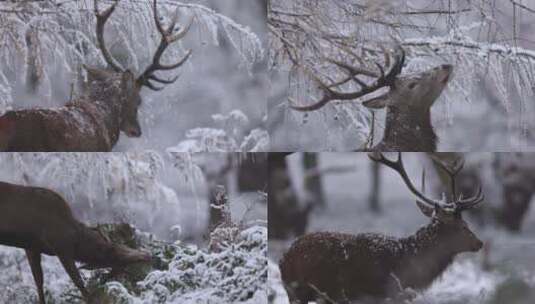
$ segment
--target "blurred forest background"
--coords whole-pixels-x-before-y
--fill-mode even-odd
[[[412,234],[429,221],[416,206],[414,197],[396,172],[369,159],[366,153],[324,153],[271,154],[269,162],[269,270],[268,291],[271,303],[288,303],[287,295],[281,284],[278,263],[283,254],[298,236],[315,231],[327,231],[351,233],[377,232],[397,237],[403,237]],[[535,183],[535,153],[475,153],[455,154],[437,154],[444,159],[461,156],[465,157],[465,165],[457,179],[457,188],[467,197],[474,194],[478,184],[482,184],[485,200],[478,209],[472,210],[463,216],[474,233],[486,243],[486,248],[480,252],[460,255],[441,277],[434,282],[429,289],[420,292],[411,303],[425,304],[466,303],[532,303],[535,298],[533,291],[535,284],[535,236],[535,208],[531,207]],[[426,173],[426,192],[428,196],[439,198],[449,187],[440,177],[428,154],[420,153],[403,153],[405,166],[413,182],[419,186],[423,168]],[[386,153],[391,158],[396,156]]]

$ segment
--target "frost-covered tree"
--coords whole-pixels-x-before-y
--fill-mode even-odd
[[[265,105],[261,97],[264,93],[264,84],[259,79],[265,50],[261,39],[263,33],[255,33],[249,26],[241,24],[207,6],[212,6],[217,10],[234,13],[232,17],[249,22],[257,32],[263,29],[255,23],[266,23],[260,18],[243,18],[248,15],[262,15],[261,9],[256,2],[239,8],[234,0],[215,5],[219,1],[188,1],[160,0],[157,6],[164,24],[176,17],[185,22],[190,16],[194,20],[190,35],[182,42],[171,45],[164,54],[161,62],[169,62],[182,57],[186,49],[193,49],[193,54],[187,65],[181,68],[179,81],[159,93],[144,92],[144,104],[141,109],[142,125],[148,129],[145,137],[136,142],[136,148],[157,147],[166,148],[177,143],[190,128],[196,127],[201,123],[211,125],[210,115],[240,107],[252,120],[244,129],[252,130],[261,126],[261,121],[265,113]],[[86,75],[81,66],[103,67],[106,63],[99,50],[95,32],[94,0],[66,1],[49,0],[4,2],[0,6],[0,114],[10,109],[60,106],[80,94],[79,82],[85,80]],[[121,1],[106,26],[105,38],[109,43],[110,52],[120,66],[136,73],[141,73],[151,61],[160,39],[156,29],[150,3],[143,0]],[[116,150],[133,149],[134,143],[122,138]],[[101,10],[107,8],[112,1],[100,1]]]
[[[444,95],[445,102],[433,107],[435,126],[443,142],[439,150],[490,150],[530,149],[534,147],[532,118],[535,113],[533,101],[535,89],[535,44],[533,40],[533,25],[528,21],[535,17],[535,1],[527,1],[452,0],[421,1],[417,0],[375,1],[358,0],[340,1],[302,0],[294,1],[270,0],[268,19],[270,55],[270,68],[280,74],[288,87],[288,93],[271,106],[270,114],[284,111],[289,104],[300,106],[313,104],[321,92],[319,82],[326,82],[338,91],[347,92],[362,88],[361,81],[370,86],[372,78],[349,79],[344,64],[360,70],[377,70],[376,63],[383,66],[382,54],[399,46],[405,50],[407,57],[404,74],[416,73],[439,64],[448,63],[454,65],[454,75]],[[300,145],[314,149],[354,149],[367,140],[372,128],[371,112],[361,105],[362,99],[340,102],[332,102],[321,110],[310,114],[286,111],[287,120],[278,124],[295,134],[314,133],[307,137],[295,135]],[[289,139],[284,140],[275,125],[272,133],[275,146],[290,146]],[[384,114],[379,111],[375,121],[376,133],[382,134]]]

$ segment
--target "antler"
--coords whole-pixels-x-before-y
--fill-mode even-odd
[[[385,68],[375,61],[375,65],[379,68],[379,74],[374,72],[347,64],[327,57],[326,61],[344,70],[348,75],[343,80],[329,84],[325,82],[313,73],[309,72],[309,74],[312,78],[319,86],[322,92],[322,96],[320,100],[308,106],[298,106],[290,105],[291,108],[300,111],[311,111],[316,110],[324,106],[329,102],[335,100],[349,100],[356,99],[376,91],[383,87],[392,86],[396,77],[401,73],[405,59],[405,53],[402,47],[397,47],[398,53],[389,71],[385,73]],[[359,85],[360,90],[352,92],[341,92],[333,88],[337,87],[350,81],[354,81]],[[377,77],[375,81],[369,85],[357,77],[360,75],[371,77]],[[389,53],[383,48],[385,67],[389,66],[391,61]]]
[[[464,166],[464,158],[459,158],[453,165],[452,167],[447,166],[439,159],[433,159],[436,164],[448,174],[450,180],[451,186],[451,190],[452,196],[455,201],[456,206],[456,210],[460,211],[469,209],[473,207],[482,201],[483,201],[484,197],[482,193],[482,188],[479,184],[476,194],[466,199],[462,199],[462,194],[458,196],[456,190],[455,181],[457,174],[461,171]]]
[[[154,20],[161,37],[160,43],[153,57],[153,61],[140,76],[136,80],[138,86],[144,85],[153,90],[158,91],[163,89],[163,87],[157,87],[150,81],[154,81],[163,84],[170,84],[175,82],[179,78],[177,76],[169,80],[162,79],[154,75],[155,72],[159,70],[172,70],[179,67],[188,60],[192,53],[192,51],[188,50],[185,56],[176,63],[174,64],[167,65],[160,62],[161,57],[168,46],[174,42],[183,38],[189,30],[193,22],[193,16],[189,21],[180,31],[173,35],[177,22],[177,15],[176,13],[170,25],[166,28],[161,24],[160,17],[157,10],[157,0],[154,0],[153,6]]]
[[[369,158],[374,161],[379,162],[389,167],[398,172],[407,186],[411,192],[415,195],[424,203],[434,208],[437,207],[445,207],[443,202],[432,199],[427,197],[419,191],[416,188],[411,181],[404,167],[402,156],[401,152],[398,152],[398,157],[396,161],[389,160],[382,153],[378,152],[373,152],[368,154]]]
[[[409,189],[421,202],[431,207],[446,210],[451,210],[455,212],[460,212],[472,208],[481,202],[484,198],[481,187],[480,185],[476,195],[463,200],[462,196],[452,202],[439,201],[427,197],[419,191],[416,188],[412,183],[404,167],[401,152],[398,152],[398,157],[396,161],[389,160],[380,152],[372,152],[367,155],[373,160],[381,163],[393,169],[398,172]],[[452,183],[454,183],[456,174],[460,171],[465,161],[462,161],[453,168],[446,168],[443,164],[439,164],[446,170],[452,179]]]
[[[94,8],[96,19],[97,17],[96,32],[97,40],[99,48],[101,51],[103,56],[110,67],[117,72],[123,72],[124,70],[113,58],[109,52],[105,45],[104,36],[104,28],[105,24],[111,15],[114,11],[117,5],[120,0],[115,0],[115,3],[107,9],[100,13],[98,7],[98,1],[94,0]]]
[[[450,167],[445,164],[437,157],[432,157],[433,162],[436,164],[443,170],[448,174],[450,180],[451,186],[451,194],[454,199],[457,197],[455,181],[455,179],[457,175],[464,166],[464,158],[461,157],[456,159],[452,167]]]

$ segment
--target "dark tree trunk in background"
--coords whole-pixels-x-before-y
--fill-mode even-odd
[[[381,213],[380,198],[380,188],[381,184],[380,173],[380,162],[370,161],[372,181],[369,198],[369,207],[371,212],[377,213]]]
[[[260,0],[264,14],[263,16],[265,16],[267,21],[268,7],[268,0]]]
[[[25,39],[27,46],[28,50],[27,55],[27,66],[26,77],[27,91],[30,93],[36,93],[40,85],[43,73],[43,68],[39,59],[38,47],[39,43],[38,32],[36,28],[32,26],[28,28],[25,35]]]
[[[325,208],[325,202],[323,190],[322,186],[321,175],[318,170],[318,153],[304,153],[303,158],[303,165],[306,173],[311,172],[313,173],[312,176],[307,176],[305,182],[305,188],[309,195],[311,200],[310,203],[321,208]]]
[[[292,186],[285,157],[291,153],[269,153],[268,158],[268,234],[269,238],[280,239],[286,239],[293,235],[300,235],[305,233],[308,222],[308,217],[312,209],[312,205],[308,205],[304,208],[300,207],[297,196]]]
[[[498,211],[498,217],[502,224],[510,231],[515,232],[519,232],[521,229],[523,221],[529,209],[529,206],[533,196],[533,185],[526,187],[521,184],[516,185],[504,185],[503,194],[504,203],[503,204],[501,210]]]
[[[530,153],[495,153],[494,156],[493,168],[496,176],[501,183],[503,191],[501,207],[495,213],[500,224],[510,231],[517,232],[521,230],[524,219],[528,212],[535,188],[535,175],[534,171],[535,167],[535,157]]]
[[[248,153],[247,157],[241,162],[238,171],[238,187],[241,192],[254,191],[266,191],[267,185],[267,153]]]

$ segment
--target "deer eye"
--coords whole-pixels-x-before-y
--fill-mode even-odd
[[[408,86],[410,90],[414,89],[416,85],[416,84],[417,83],[413,82],[408,85]]]

